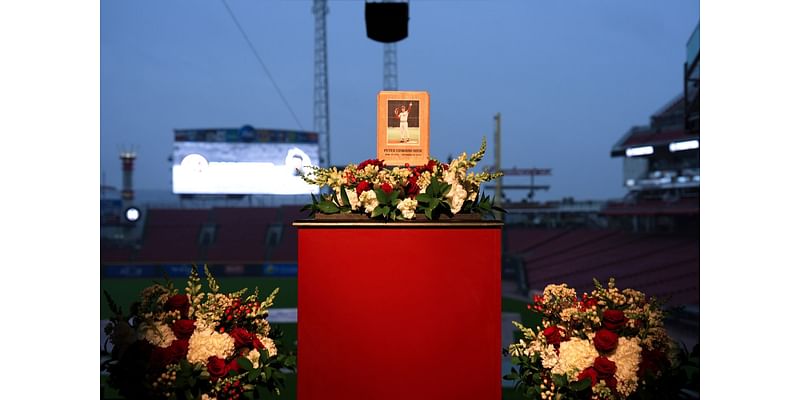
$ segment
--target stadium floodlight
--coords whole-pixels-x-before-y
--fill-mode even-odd
[[[135,222],[139,220],[141,216],[141,213],[139,209],[135,207],[128,207],[130,208],[126,209],[124,214],[125,216],[126,221],[131,222]]]
[[[633,179],[627,179],[626,182],[626,186],[634,186],[635,184],[635,180]]]
[[[699,148],[699,140],[688,140],[690,141],[672,142],[669,146],[669,150],[672,152],[695,149]]]
[[[626,149],[626,153],[625,151],[627,157],[633,157],[638,156],[649,155],[654,153],[654,149],[653,146],[644,146],[640,147],[635,147]]]

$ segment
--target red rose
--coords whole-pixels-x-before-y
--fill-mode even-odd
[[[212,380],[216,380],[224,376],[227,372],[227,367],[224,359],[219,358],[215,356],[211,356],[208,360],[207,365],[207,369],[210,375]]]
[[[373,165],[379,168],[383,168],[384,164],[382,160],[374,159],[370,159],[364,161],[357,166],[358,171],[359,170],[363,170],[366,166],[371,165]]]
[[[362,192],[366,191],[371,190],[371,186],[369,182],[365,181],[360,181],[356,188],[357,195],[360,196]]]
[[[594,298],[590,298],[590,299],[583,301],[582,304],[583,309],[588,310],[597,305],[598,304],[598,300]]]
[[[233,371],[238,373],[240,367],[238,363],[238,357],[235,357],[232,361],[227,364],[226,369],[226,374],[227,372],[228,371]]]
[[[236,327],[230,332],[230,336],[234,339],[236,348],[247,347],[253,346],[253,342],[255,335],[242,328]]]
[[[156,346],[151,354],[150,359],[150,368],[157,370],[162,370],[166,368],[166,366],[174,362],[175,356],[174,350],[171,346],[165,348]]]
[[[168,365],[173,364],[178,362],[188,354],[188,340],[183,340],[179,339],[177,340],[173,340],[169,347],[164,348],[160,347],[155,347],[150,357],[150,366],[158,370],[164,369]]]
[[[258,350],[262,349],[266,348],[265,347],[261,341],[259,340],[257,336],[254,336],[253,341],[252,343],[254,348]]]
[[[194,332],[195,324],[195,320],[191,320],[181,319],[183,320],[178,320],[172,325],[172,329],[178,339],[189,339]]]
[[[598,375],[597,371],[592,367],[589,367],[585,369],[577,376],[577,380],[580,381],[588,378],[591,379],[591,386],[595,386],[596,382],[597,384]]]
[[[179,339],[173,341],[170,346],[173,350],[175,358],[175,362],[186,357],[188,353],[189,342],[188,339]]]
[[[189,305],[189,300],[187,295],[183,294],[178,294],[173,296],[168,299],[165,305],[165,311],[173,311],[178,310],[184,318],[188,315]]]
[[[393,189],[392,185],[387,182],[385,182],[379,186],[386,194],[391,194],[393,190]]]
[[[546,339],[548,344],[559,344],[561,340],[561,333],[556,326],[551,326],[543,330],[543,334]]]
[[[596,334],[594,338],[594,344],[596,348],[600,352],[611,352],[617,347],[618,343],[618,335],[612,331],[605,329],[600,329]]]
[[[618,382],[616,378],[612,376],[610,377],[604,378],[605,383],[606,387],[607,387],[612,390],[613,393],[617,393],[617,386]]]
[[[612,377],[615,373],[617,369],[616,363],[603,356],[600,356],[595,359],[593,366],[597,373],[599,378],[605,378]]]
[[[411,199],[415,199],[418,194],[420,193],[420,189],[416,182],[411,182],[411,180],[406,188],[406,193]]]
[[[639,377],[643,377],[648,373],[655,375],[670,363],[665,353],[659,350],[653,350],[643,349],[641,355],[642,359],[638,369],[637,374]]]
[[[617,310],[608,309],[603,312],[603,327],[610,330],[616,331],[624,327],[628,320],[624,315],[623,311]]]

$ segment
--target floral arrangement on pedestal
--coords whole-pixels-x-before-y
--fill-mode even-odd
[[[270,326],[267,317],[279,289],[275,289],[266,299],[260,301],[257,287],[252,295],[245,297],[246,289],[231,293],[221,293],[219,286],[206,266],[205,273],[209,291],[203,291],[197,268],[193,267],[183,294],[170,281],[145,288],[141,293],[140,301],[134,304],[130,316],[126,316],[106,291],[106,299],[115,316],[105,329],[113,346],[112,359],[102,367],[109,372],[109,384],[125,397],[131,399],[198,399],[209,400],[270,398],[279,394],[285,380],[284,372],[295,370],[296,357],[282,349],[279,331]]]
[[[302,208],[314,214],[365,214],[371,218],[387,220],[413,220],[417,214],[424,214],[427,219],[435,220],[443,216],[452,217],[457,214],[473,214],[493,216],[493,212],[506,212],[495,204],[492,198],[480,194],[480,184],[501,177],[503,172],[467,172],[483,159],[487,144],[484,137],[479,151],[468,157],[465,152],[449,163],[442,163],[435,159],[430,159],[427,164],[419,166],[387,167],[382,160],[372,159],[357,164],[350,164],[340,171],[335,167],[327,168],[313,167],[301,177],[308,183],[329,189],[330,194],[323,194],[319,199],[312,195],[312,203]]]
[[[618,290],[612,277],[605,288],[595,279],[595,289],[589,294],[584,293],[579,299],[575,290],[564,284],[547,286],[541,295],[534,296],[530,309],[542,315],[542,326],[532,329],[514,321],[524,338],[507,349],[515,368],[503,379],[516,381],[516,388],[532,399],[576,399],[681,398],[681,387],[685,386],[687,378],[685,368],[687,358],[668,335],[663,323],[664,315],[660,302],[639,291],[631,289]],[[699,354],[697,364],[699,375]]]

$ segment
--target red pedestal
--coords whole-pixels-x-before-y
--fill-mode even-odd
[[[480,221],[461,223],[359,223],[299,221],[298,284],[298,394],[298,400],[371,399],[391,400],[501,399],[501,223]]]

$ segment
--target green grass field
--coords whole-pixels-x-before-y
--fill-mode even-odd
[[[281,289],[272,308],[297,308],[297,278],[257,277],[222,277],[217,279],[222,292],[231,292],[245,288],[249,289],[248,294],[258,286],[262,298],[268,294],[276,287]],[[116,303],[125,310],[137,300],[141,290],[157,282],[162,284],[164,279],[117,278],[100,280],[100,294],[101,298],[100,319],[107,319],[112,315],[104,296],[103,290],[107,291]],[[535,314],[527,310],[527,303],[516,299],[502,298],[502,312],[518,312],[522,318],[521,322],[527,326],[533,326],[540,323]],[[296,349],[297,325],[292,323],[273,324],[284,332],[284,343],[292,349]],[[296,398],[296,375],[287,375],[287,386],[281,398],[290,400]],[[119,398],[114,390],[105,386],[105,377],[101,375],[101,387],[104,399],[115,399]],[[513,389],[503,388],[503,400],[512,400],[523,399]],[[173,283],[178,289],[186,286],[186,279],[174,279]]]

